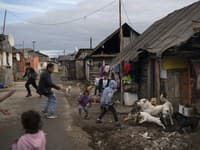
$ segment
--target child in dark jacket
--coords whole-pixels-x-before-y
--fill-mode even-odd
[[[92,101],[89,95],[89,91],[87,90],[85,90],[83,94],[83,95],[80,96],[78,100],[79,104],[79,113],[81,116],[82,113],[82,109],[85,113],[85,114],[84,118],[87,119],[88,119],[88,106],[91,107]]]

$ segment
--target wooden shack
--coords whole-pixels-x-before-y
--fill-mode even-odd
[[[163,93],[176,105],[181,104],[191,104],[200,105],[200,76],[200,44],[199,46],[200,38],[200,25],[196,24],[200,21],[200,2],[197,2],[189,6],[176,11],[157,21],[152,25],[140,36],[133,42],[125,48],[125,50],[120,53],[113,63],[120,63],[125,60],[132,60],[137,62],[139,70],[137,71],[140,73],[139,77],[139,94],[138,92],[140,98],[146,97],[147,98],[155,97],[159,98],[160,94]]]
[[[89,55],[86,59],[86,65],[87,63],[86,69],[88,73],[86,74],[87,76],[87,80],[93,83],[94,79],[94,78],[99,76],[99,64],[105,65],[106,64],[110,65],[112,61],[116,58],[117,55],[120,51],[120,40],[119,36],[120,30],[118,29],[115,31],[106,38],[95,47],[91,55]],[[122,25],[123,35],[123,39],[124,47],[126,46],[136,39],[139,35],[140,34],[133,29],[126,23]]]
[[[75,57],[75,53],[71,53],[73,54],[63,55],[62,55],[58,57],[58,61],[61,65],[63,68],[64,73],[66,78],[69,80],[76,80],[76,64]]]
[[[79,49],[79,50],[76,55],[75,57],[76,63],[76,79],[79,80],[86,80],[86,73],[87,75],[86,68],[86,64],[87,66],[85,59],[85,58],[93,52],[93,49]]]
[[[0,81],[1,87],[4,86],[4,87],[11,86],[13,83],[13,75],[12,64],[13,66],[12,59],[12,48],[9,41],[8,36],[9,35],[0,34]]]

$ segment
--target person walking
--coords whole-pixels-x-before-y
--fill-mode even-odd
[[[23,74],[23,78],[27,77],[27,82],[26,80],[25,86],[27,90],[27,94],[26,97],[28,97],[32,96],[30,86],[31,84],[36,90],[37,92],[37,83],[36,85],[37,74],[33,68],[31,67],[30,62],[27,62],[26,65],[26,70],[24,76]]]
[[[54,119],[58,117],[55,115],[55,111],[56,107],[57,99],[55,95],[52,90],[53,87],[55,89],[58,90],[66,91],[60,87],[52,82],[51,75],[54,71],[54,64],[50,63],[47,66],[46,70],[41,74],[38,87],[38,93],[41,95],[43,95],[47,97],[48,98],[45,106],[43,111],[42,112],[47,115],[47,118],[52,119]]]
[[[117,87],[117,83],[113,80],[110,80],[109,85],[107,88],[105,88],[101,97],[100,103],[101,107],[101,112],[99,116],[96,121],[96,123],[102,123],[102,121],[101,121],[104,116],[107,112],[107,111],[111,111],[113,115],[115,121],[115,125],[118,126],[120,126],[120,124],[117,114],[115,107],[114,109],[114,104],[112,98],[115,91]]]

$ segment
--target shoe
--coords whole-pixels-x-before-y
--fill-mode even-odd
[[[32,95],[31,94],[27,94],[26,97],[31,97]]]
[[[49,113],[43,110],[42,112],[46,117],[48,114]]]
[[[59,117],[55,115],[54,115],[50,115],[46,117],[49,119],[55,119]]]
[[[97,118],[96,123],[102,123],[102,122],[99,118],[98,120]]]
[[[116,127],[120,127],[121,126],[120,122],[116,122],[115,125]]]
[[[86,116],[85,114],[84,119],[89,120],[89,118],[87,114]]]

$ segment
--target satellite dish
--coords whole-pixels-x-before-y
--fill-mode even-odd
[[[14,45],[14,39],[13,35],[9,34],[8,37],[9,44],[13,47]]]

